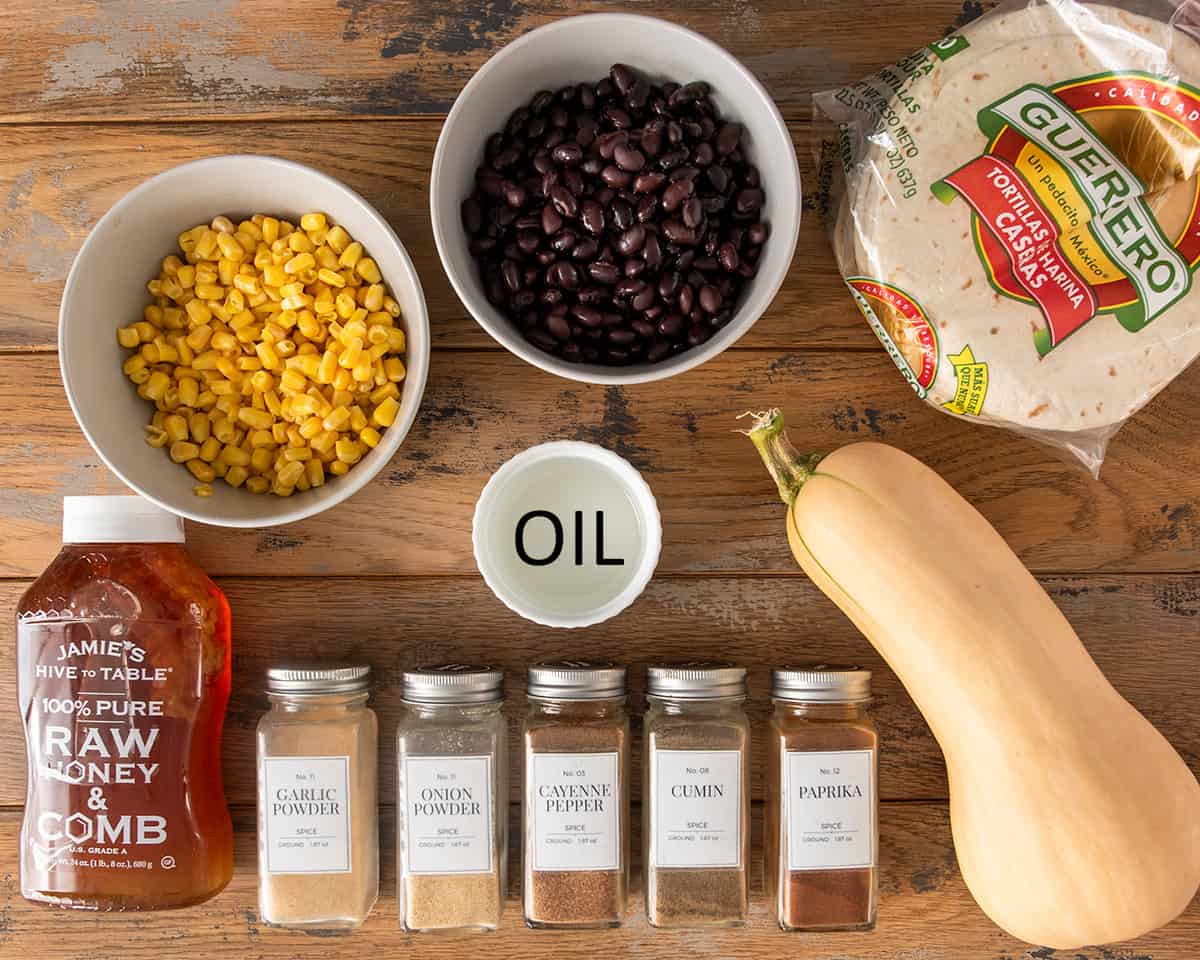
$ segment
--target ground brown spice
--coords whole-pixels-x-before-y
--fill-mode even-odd
[[[502,899],[503,895],[497,873],[453,874],[409,875],[403,878],[404,924],[407,929],[423,931],[453,928],[491,928],[496,926],[503,907]]]
[[[576,701],[533,701],[524,726],[525,792],[524,901],[526,923],[532,926],[599,927],[620,925],[628,896],[630,734],[623,697],[604,700]],[[532,757],[538,753],[614,753],[618,755],[617,781],[613,789],[618,810],[619,835],[616,839],[620,867],[616,870],[547,871],[533,869],[535,855],[530,806],[537,802],[531,782]]]
[[[846,703],[801,704],[777,700],[768,735],[768,801],[765,828],[765,870],[768,896],[776,903],[779,923],[785,929],[805,930],[868,929],[874,927],[878,895],[878,868],[811,870],[794,871],[788,869],[786,825],[781,823],[782,803],[782,768],[788,751],[812,752],[866,750],[878,751],[878,735],[864,704]]]

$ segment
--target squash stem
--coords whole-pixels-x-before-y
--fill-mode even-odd
[[[778,408],[769,410],[744,414],[753,417],[755,422],[751,429],[743,432],[752,440],[767,469],[776,483],[782,500],[790,507],[794,502],[804,484],[813,474],[824,454],[801,454],[791,443],[786,434],[783,415]]]

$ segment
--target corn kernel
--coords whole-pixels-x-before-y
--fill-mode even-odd
[[[167,389],[170,385],[170,379],[166,374],[156,370],[152,373],[143,386],[145,397],[152,400],[157,400],[163,397]]]
[[[362,257],[364,251],[361,243],[355,241],[348,244],[340,255],[338,261],[340,266],[350,268],[354,268]]]
[[[171,442],[183,441],[188,439],[189,435],[188,424],[186,418],[181,415],[173,414],[165,418],[163,422],[162,428]]]
[[[270,483],[264,477],[258,476],[248,478],[245,482],[246,489],[253,493],[258,494],[266,493],[270,488]]]
[[[351,465],[348,463],[339,459],[330,463],[329,468],[329,472],[336,476],[341,476],[346,474],[349,470]]]
[[[212,422],[208,415],[198,411],[192,413],[188,419],[188,426],[190,437],[194,441],[202,444],[209,439],[212,431]]]
[[[212,483],[216,478],[216,474],[211,465],[198,458],[187,461],[186,465],[188,469],[196,479],[203,483]]]
[[[216,459],[222,448],[221,442],[214,437],[209,436],[199,447],[199,456],[201,460],[210,463]]]
[[[129,349],[137,347],[140,342],[140,337],[137,330],[134,327],[130,326],[117,329],[118,343],[123,347]]]
[[[249,475],[247,471],[243,465],[231,464],[226,472],[224,479],[226,483],[235,488],[239,487],[246,482]]]
[[[195,458],[199,456],[200,449],[197,444],[184,440],[177,440],[171,444],[169,454],[172,460],[177,463],[181,463]]]
[[[218,238],[218,245],[223,256],[231,261],[238,262],[242,261],[246,255],[246,250],[231,232],[222,232]]]
[[[193,491],[194,495],[203,498],[211,497],[213,492],[212,487],[209,483],[200,483],[193,486]]]
[[[399,405],[394,397],[387,397],[377,406],[373,412],[372,417],[373,422],[378,426],[387,427],[392,425],[399,410]]]
[[[269,412],[248,407],[243,407],[239,409],[237,417],[239,422],[259,430],[268,430],[271,426],[273,422],[273,417]]]
[[[370,402],[377,405],[382,403],[385,399],[398,397],[400,392],[399,389],[394,382],[390,382],[369,393],[369,398]]]

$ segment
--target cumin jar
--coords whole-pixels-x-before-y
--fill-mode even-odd
[[[527,925],[537,928],[598,928],[619,926],[625,911],[629,876],[629,809],[630,731],[626,702],[626,668],[607,662],[562,661],[542,663],[529,667],[527,690],[530,707],[523,726],[524,762],[524,914]]]
[[[698,662],[683,665],[650,667],[647,672],[647,710],[644,720],[645,751],[644,768],[643,840],[647,917],[654,927],[739,926],[747,921],[749,888],[749,721],[745,712],[746,670],[729,664]]]
[[[768,731],[768,775],[765,834],[765,871],[768,896],[775,904],[778,922],[785,931],[868,930],[875,926],[878,896],[878,811],[877,768],[878,734],[869,714],[871,672],[859,668],[820,665],[773,670],[772,696],[774,707]]]
[[[406,671],[403,676],[403,712],[397,731],[398,787],[397,861],[400,926],[407,931],[494,930],[499,926],[506,888],[508,809],[508,727],[503,714],[503,673],[490,667],[449,664]]]

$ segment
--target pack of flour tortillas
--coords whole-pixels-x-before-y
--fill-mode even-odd
[[[830,121],[821,156],[823,203],[840,269],[857,305],[917,395],[949,413],[1017,430],[1069,450],[1097,474],[1109,437],[1200,353],[1200,126],[1200,3],[1161,0],[1115,5],[1057,0],[1027,0],[1006,5],[859,83],[815,96],[818,119]]]

